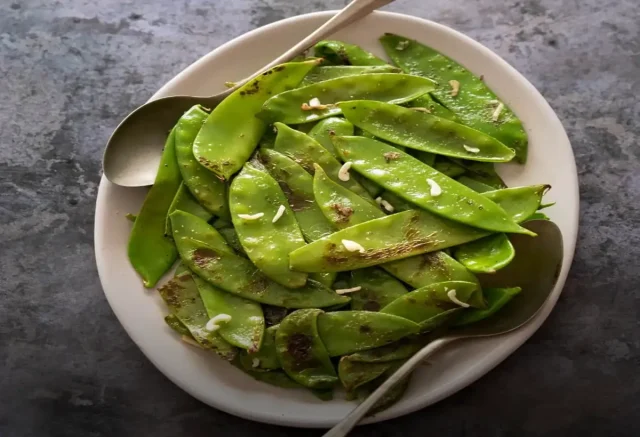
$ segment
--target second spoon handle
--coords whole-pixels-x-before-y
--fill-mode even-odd
[[[456,341],[457,337],[447,337],[434,340],[428,344],[407,361],[380,386],[357,407],[353,410],[339,423],[322,436],[325,437],[345,437],[349,432],[384,395],[392,388],[406,377],[424,360],[441,348],[452,341]]]

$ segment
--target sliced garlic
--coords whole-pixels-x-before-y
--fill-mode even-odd
[[[398,43],[395,48],[400,51],[404,50],[410,43],[410,41],[406,40],[398,42]]]
[[[272,223],[276,223],[284,214],[285,210],[286,212],[286,208],[284,205],[280,205],[277,211],[272,220]]]
[[[252,361],[252,367],[254,368],[258,368],[260,365],[260,360],[258,358],[254,358]]]
[[[375,200],[378,205],[383,208],[388,212],[393,213],[395,208],[387,201],[381,197],[377,197]]]
[[[338,177],[341,181],[345,181],[345,182],[350,180],[350,176],[349,171],[352,165],[352,161],[348,161],[343,164],[338,173]]]
[[[322,105],[320,101],[317,97],[315,97],[311,99],[310,100],[308,104],[309,104],[309,106],[313,108],[318,107]]]
[[[365,250],[361,245],[354,241],[344,239],[341,241],[346,250],[350,252],[358,252],[363,253],[366,251]]]
[[[460,88],[460,82],[456,80],[450,80],[449,83],[452,89],[450,94],[452,97],[456,97],[458,95]]]
[[[218,330],[220,327],[219,323],[228,323],[232,318],[230,315],[222,313],[215,316],[209,320],[205,326],[205,329],[210,332],[214,332]]]
[[[264,215],[263,211],[255,214],[238,214],[238,217],[244,220],[256,220],[262,218]]]
[[[363,288],[360,286],[356,286],[356,287],[345,289],[335,289],[336,293],[341,295],[359,291]]]
[[[480,151],[480,149],[475,147],[468,146],[465,144],[464,143],[463,147],[467,152],[474,153],[479,153]]]
[[[452,302],[464,308],[467,308],[471,306],[467,303],[460,301],[456,296],[456,289],[452,289],[447,292],[447,295]]]
[[[440,196],[442,192],[441,188],[435,181],[431,179],[427,179],[427,183],[429,184],[430,188],[430,194],[433,198],[434,197]]]
[[[497,122],[504,108],[504,104],[499,102],[496,108],[492,114],[492,120],[495,122]]]

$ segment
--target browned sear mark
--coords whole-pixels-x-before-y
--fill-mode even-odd
[[[392,161],[400,158],[400,153],[396,152],[387,152],[383,154],[383,156],[386,162],[388,163]]]
[[[205,268],[211,260],[215,260],[221,257],[213,250],[209,248],[198,248],[193,252],[192,256],[192,260],[197,266],[201,268]]]
[[[334,210],[338,216],[337,223],[344,223],[348,222],[351,216],[354,212],[352,208],[338,203],[334,203],[330,205],[330,208]]]

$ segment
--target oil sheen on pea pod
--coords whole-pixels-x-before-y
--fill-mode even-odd
[[[392,314],[412,321],[420,325],[423,330],[427,327],[430,329],[434,328],[433,324],[429,323],[431,319],[449,311],[461,309],[465,307],[460,303],[465,303],[470,304],[471,297],[478,289],[477,284],[458,281],[449,281],[430,285],[410,292],[400,297],[382,309],[380,313]],[[450,294],[454,292],[453,296]]]
[[[335,271],[333,272],[352,270],[385,263],[466,243],[490,235],[489,232],[448,220],[429,213],[417,210],[408,210],[399,213],[355,225],[318,240],[290,254],[290,264],[293,269],[312,272]],[[498,190],[481,194],[495,202],[517,222],[521,222],[537,211],[544,193],[549,188],[546,184]],[[364,251],[347,249],[344,245],[344,239],[361,245]]]
[[[354,126],[348,121],[343,118],[337,117],[330,117],[320,121],[309,131],[308,136],[312,138],[328,151],[335,157],[337,156],[331,137],[335,135],[342,136],[349,136],[354,134]]]
[[[397,317],[391,314],[385,314],[377,312],[361,311],[335,311],[324,313],[318,316],[318,332],[330,356],[334,357],[344,355],[385,345],[410,335],[419,333],[419,327],[413,322],[402,317]]]
[[[210,220],[212,217],[212,213],[203,207],[191,194],[183,181],[176,193],[168,211],[165,223],[165,234],[170,237],[172,233],[169,215],[176,210],[184,211],[192,214],[206,221]]]
[[[339,41],[331,40],[325,40],[317,43],[314,47],[314,53],[316,57],[323,58],[335,65],[375,66],[388,66],[387,62],[379,58],[371,53],[364,50],[359,46]]]
[[[323,147],[309,136],[293,129],[281,123],[275,123],[274,126],[278,129],[278,133],[274,147],[275,150],[289,157],[299,164],[312,175],[315,171],[314,164],[320,165],[331,179],[348,189],[363,197],[373,201],[371,197],[359,182],[355,178],[351,177],[346,181],[340,180],[339,175],[342,164],[335,158]]]
[[[236,254],[213,227],[193,215],[176,210],[171,216],[174,239],[183,262],[196,274],[211,284],[228,292],[256,302],[288,308],[320,308],[347,304],[350,298],[342,296],[314,281],[309,280],[304,287],[297,289],[290,289],[270,280],[248,260]]]
[[[322,311],[318,309],[302,309],[289,314],[281,323],[276,333],[275,341],[278,358],[284,371],[295,381],[304,386],[315,389],[327,389],[332,387],[339,381],[329,355],[319,335],[317,320]]]
[[[344,115],[350,122],[384,140],[409,148],[446,156],[477,161],[494,162],[508,162],[514,158],[515,152],[494,138],[477,130],[431,114],[382,102],[359,100],[342,102],[338,104]]]
[[[227,186],[214,174],[198,163],[193,152],[193,145],[197,135],[209,114],[200,107],[196,104],[181,117],[176,126],[176,142],[175,146],[177,162],[184,182],[191,193],[201,205],[213,214],[219,216],[228,216],[227,193]]]
[[[223,180],[229,179],[231,175],[239,171],[257,146],[267,127],[267,123],[254,116],[260,111],[263,104],[269,97],[295,88],[309,71],[320,62],[320,59],[302,62],[281,64],[263,73],[243,86],[226,98],[211,112],[197,135],[193,147],[193,154],[200,164],[212,171]]]
[[[483,309],[471,308],[464,311],[459,317],[455,319],[453,326],[464,326],[481,321],[490,317],[496,313],[501,309],[514,297],[521,292],[521,287],[513,287],[511,288],[487,288],[484,290],[487,303],[487,308]]]
[[[282,368],[277,356],[275,344],[275,335],[280,325],[275,325],[265,329],[261,347],[256,351],[241,351],[239,355],[239,360],[242,366],[246,369],[256,371],[265,371],[278,369]]]
[[[288,288],[300,288],[306,283],[307,274],[291,271],[289,267],[288,254],[292,251],[305,245],[304,238],[286,198],[275,179],[265,171],[258,170],[252,163],[246,163],[242,171],[233,179],[230,187],[229,198],[231,217],[240,241],[249,259],[270,279]],[[280,211],[284,207],[284,213]]]
[[[516,159],[523,164],[526,160],[528,139],[521,122],[507,106],[500,102],[494,93],[489,89],[481,78],[474,75],[461,65],[431,48],[412,40],[394,34],[385,34],[380,40],[385,50],[394,63],[408,73],[428,77],[440,85],[431,93],[437,100],[457,115],[459,122],[490,135],[516,151]]]
[[[210,319],[222,314],[228,315],[232,318],[227,322],[221,324],[217,332],[228,342],[234,346],[251,351],[256,351],[260,348],[264,332],[264,318],[260,304],[224,291],[210,284],[201,278],[194,276],[197,287]]]
[[[275,95],[265,102],[261,111],[257,116],[263,120],[272,123],[278,121],[288,124],[299,124],[317,120],[340,114],[341,110],[336,103],[348,100],[373,100],[399,104],[408,102],[434,89],[435,85],[431,80],[421,77],[402,74],[388,73],[377,73],[360,76],[348,76],[320,82]],[[313,108],[313,99],[319,99],[321,106]]]
[[[530,231],[521,227],[509,217],[507,213],[492,201],[430,167],[415,158],[384,143],[364,137],[333,137],[334,144],[344,161],[350,161],[354,170],[408,201],[421,208],[443,217],[482,229],[497,232],[508,232],[535,235]]]
[[[307,75],[300,84],[301,87],[324,81],[341,77],[352,76],[358,76],[367,74],[382,73],[400,73],[403,71],[396,67],[390,65],[368,66],[354,66],[349,65],[345,66],[318,66],[309,73]]]
[[[485,237],[481,239],[458,246],[454,251],[454,257],[468,269],[473,272],[478,273],[494,273],[509,264],[515,256],[515,250],[506,234],[502,233],[498,233]]]
[[[350,294],[352,310],[377,311],[384,307],[403,294],[407,293],[406,287],[398,280],[383,270],[378,268],[367,268],[352,271],[350,275],[350,288],[361,287],[359,291]]]
[[[175,261],[178,254],[174,243],[170,237],[165,235],[166,217],[173,199],[180,186],[182,180],[176,160],[175,149],[175,129],[170,133],[166,142],[155,181],[146,196],[141,209],[133,225],[128,244],[128,257],[133,267],[142,278],[144,286],[148,288],[154,287],[158,281],[171,267]]]
[[[205,348],[213,350],[224,359],[231,360],[235,357],[236,351],[234,347],[221,337],[218,333],[212,332],[206,330],[206,325],[209,320],[204,304],[199,294],[198,289],[190,272],[185,272],[172,279],[158,290],[159,293],[167,305],[172,314],[188,329],[191,335],[196,342]]]

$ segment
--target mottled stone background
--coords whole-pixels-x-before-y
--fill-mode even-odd
[[[97,278],[92,241],[94,208],[103,145],[119,120],[183,68],[218,45],[256,27],[300,13],[342,7],[343,0],[136,0],[1,0],[0,5],[0,437],[59,436],[258,436],[314,436],[320,432],[266,426],[236,418],[201,404],[172,384],[151,365],[123,331],[107,304]],[[582,221],[577,254],[566,288],[553,314],[533,338],[495,370],[470,387],[431,408],[386,423],[359,429],[354,436],[640,436],[640,272],[640,163],[640,100],[640,3],[636,0],[399,0],[388,9],[433,19],[466,33],[499,53],[534,83],[559,114],[572,141],[580,173]]]

